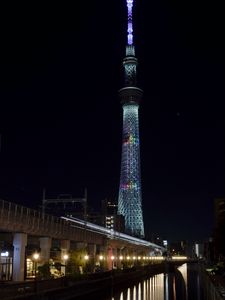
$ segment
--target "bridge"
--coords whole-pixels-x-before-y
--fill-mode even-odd
[[[148,259],[151,253],[161,254],[164,248],[153,243],[119,232],[111,230],[95,224],[74,218],[64,217],[59,218],[33,209],[2,200],[0,200],[0,241],[7,239],[8,243],[13,245],[12,258],[13,267],[12,270],[12,277],[13,281],[20,281],[24,280],[25,268],[27,255],[26,250],[29,245],[36,245],[37,248],[40,248],[40,259],[39,263],[43,264],[49,261],[51,248],[56,242],[61,250],[61,262],[65,264],[65,255],[74,249],[81,249],[86,248],[88,254],[95,259],[105,259],[109,270],[118,264],[125,257],[135,259]],[[4,257],[0,256],[0,265]],[[0,275],[2,271],[0,268]]]

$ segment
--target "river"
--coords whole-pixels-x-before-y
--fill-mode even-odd
[[[182,264],[174,273],[160,274],[156,275],[140,281],[136,283],[125,289],[117,290],[113,291],[112,288],[112,294],[110,298],[105,298],[105,300],[203,300],[201,281],[198,271],[198,264]]]

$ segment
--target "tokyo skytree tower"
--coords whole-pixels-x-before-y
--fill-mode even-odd
[[[118,214],[124,215],[125,221],[125,231],[129,234],[139,237],[144,237],[144,229],[142,207],[141,179],[140,164],[140,152],[139,129],[139,104],[142,97],[142,90],[137,87],[136,78],[137,60],[135,56],[135,47],[133,41],[133,24],[132,20],[133,0],[127,0],[128,21],[127,32],[127,36],[126,55],[123,61],[123,64],[125,76],[125,86],[119,90],[119,94],[123,110],[123,125],[122,148],[121,168],[118,204]]]

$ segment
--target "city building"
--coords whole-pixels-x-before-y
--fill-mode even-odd
[[[196,242],[194,245],[194,253],[196,257],[196,258],[200,259],[204,258],[205,253],[204,244],[205,243]]]
[[[61,194],[56,197],[50,198],[46,198],[46,193],[44,189],[43,193],[42,204],[42,211],[43,215],[45,213],[60,217],[63,216],[78,218],[83,219],[83,220],[87,218],[87,192],[86,189],[83,197],[74,198],[72,195],[68,194]]]
[[[103,200],[102,201],[102,225],[109,229],[118,231],[120,232],[124,232],[125,227],[124,220],[124,216],[120,215],[117,214],[118,206],[116,202],[111,200],[105,199]]]
[[[218,227],[222,225],[225,221],[225,198],[217,198],[215,199],[214,200],[214,205],[215,221],[215,227]]]
[[[215,199],[214,200],[214,217],[215,221],[214,234],[214,240],[215,254],[215,258],[218,260],[225,259],[225,198],[217,198]]]
[[[170,242],[168,245],[168,251],[172,257],[173,256],[179,255],[183,256],[183,255],[191,257],[193,252],[193,245],[188,243],[186,242],[188,241],[173,241],[175,242]],[[190,249],[188,249],[189,247]],[[191,251],[189,250],[191,249]]]

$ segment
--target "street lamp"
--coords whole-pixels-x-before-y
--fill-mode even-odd
[[[88,255],[85,255],[84,258],[86,261],[90,258],[89,257]]]
[[[63,255],[63,259],[66,261],[67,261],[69,257],[68,254],[64,254],[66,255]]]
[[[64,269],[65,267],[64,271],[64,275],[66,275],[66,268],[67,262],[69,258],[69,255],[68,254],[64,254],[63,256],[64,264]]]
[[[114,268],[114,264],[115,256],[112,255],[111,258],[111,267],[113,271]]]
[[[103,255],[99,255],[99,259],[96,264],[96,267],[95,272],[98,272],[104,268],[104,256]]]
[[[36,253],[33,254],[34,266],[35,275],[35,279],[36,279],[37,273],[37,262],[40,256],[40,254],[36,252]]]

